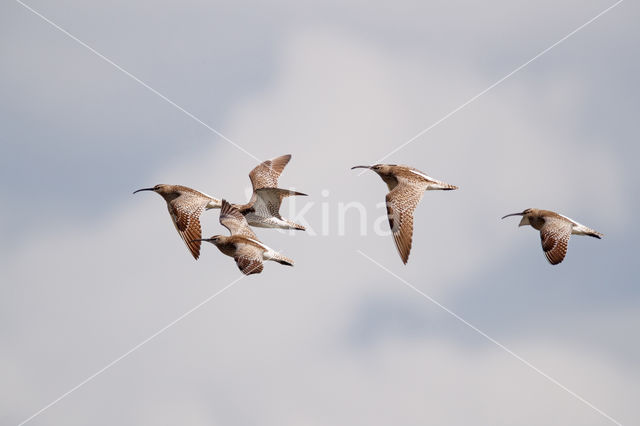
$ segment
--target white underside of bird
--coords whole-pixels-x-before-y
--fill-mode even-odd
[[[290,260],[278,252],[271,248],[267,246],[261,242],[251,238],[247,238],[247,239],[263,248],[265,250],[262,254],[262,260],[268,260],[275,261],[279,263],[283,260]]]
[[[290,229],[295,229],[295,224],[289,221],[280,218],[274,217],[267,217],[256,215],[252,213],[248,213],[245,217],[249,225],[256,227],[267,228]]]

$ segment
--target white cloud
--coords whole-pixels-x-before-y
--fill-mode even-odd
[[[511,271],[508,260],[523,255],[522,242],[536,247],[540,262],[522,274],[545,266],[534,233],[518,234],[514,223],[499,222],[500,215],[532,206],[555,208],[591,226],[625,227],[628,204],[620,189],[619,158],[613,147],[582,151],[574,110],[584,99],[585,83],[566,74],[560,83],[536,88],[514,78],[392,157],[391,161],[411,164],[434,176],[461,186],[461,191],[426,194],[417,212],[413,253],[408,267],[401,267],[390,237],[358,236],[355,215],[350,217],[344,239],[257,230],[264,242],[297,260],[294,269],[269,263],[261,275],[247,278],[41,416],[41,421],[74,424],[154,423],[299,425],[340,424],[532,424],[605,424],[605,419],[422,299],[409,309],[429,312],[417,318],[423,328],[456,328],[456,335],[383,333],[364,351],[349,338],[364,297],[416,299],[417,295],[355,252],[360,248],[446,304],[468,288],[483,285],[479,277],[495,267]],[[193,262],[171,225],[163,200],[155,194],[124,195],[120,210],[99,220],[52,229],[2,259],[6,279],[3,335],[13,337],[0,362],[10,373],[2,394],[17,388],[21,395],[2,399],[2,411],[11,422],[18,422],[240,275],[232,261],[210,246],[204,246],[201,261]],[[475,68],[425,60],[401,49],[391,52],[350,33],[314,26],[292,34],[279,51],[278,73],[273,85],[234,105],[223,132],[262,159],[290,152],[294,157],[281,179],[281,185],[307,192],[316,204],[307,219],[319,225],[324,201],[335,215],[337,203],[359,200],[372,211],[383,199],[386,187],[373,173],[360,176],[348,167],[373,161],[493,82],[478,76]],[[625,424],[640,418],[636,405],[638,372],[600,350],[585,351],[584,342],[554,340],[532,327],[524,335],[499,340]],[[186,152],[139,187],[161,182],[187,184],[211,194],[241,202],[254,161],[222,141],[211,149]],[[583,323],[615,330],[636,320],[633,315],[617,315],[615,307]],[[222,233],[215,210],[203,215],[204,234]],[[107,405],[114,413],[96,417]]]

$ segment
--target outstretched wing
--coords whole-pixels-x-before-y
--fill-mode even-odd
[[[553,218],[546,218],[545,223],[540,230],[542,248],[547,259],[553,266],[563,261],[566,254],[570,237],[571,236],[572,224],[564,220]]]
[[[275,188],[260,188],[255,191],[256,198],[253,207],[257,216],[264,217],[275,217],[281,219],[279,212],[280,207],[283,199],[289,196],[299,195],[302,196],[306,196],[307,194],[285,189]]]
[[[265,161],[254,168],[249,175],[252,185],[254,191],[261,188],[273,188],[277,187],[279,177],[285,167],[291,159],[291,155],[288,154]]]
[[[414,211],[422,197],[424,191],[415,187],[416,186],[401,183],[386,195],[387,212],[390,226],[396,247],[403,263],[407,263],[412,244],[413,222],[413,217]]]
[[[250,228],[245,218],[238,210],[225,200],[223,198],[219,221],[224,226],[230,231],[231,235],[242,235],[254,239],[258,238]]]
[[[201,238],[201,227],[199,218],[206,205],[210,201],[194,194],[182,193],[181,195],[167,203],[168,209],[176,229],[195,259],[199,259],[201,241],[196,241]]]
[[[241,243],[237,245],[237,249],[234,259],[238,267],[244,275],[248,275],[260,273],[263,270],[262,253],[258,248],[249,244]]]

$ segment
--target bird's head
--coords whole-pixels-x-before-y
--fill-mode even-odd
[[[522,218],[519,224],[519,226],[531,225],[530,219],[537,214],[538,209],[531,208],[527,208],[529,209],[526,209],[522,212],[518,213],[514,213],[503,216],[502,219],[512,216],[522,216]]]
[[[153,187],[139,189],[133,192],[134,194],[143,191],[153,191],[157,193],[161,193],[165,191],[169,185],[162,184],[158,184]]]
[[[375,164],[377,165],[369,166],[355,166],[350,169],[354,170],[352,169],[362,168],[369,169],[379,174],[380,175],[385,175],[390,173],[393,165],[381,164]]]
[[[134,194],[143,191],[152,191],[157,193],[162,196],[165,200],[169,201],[179,196],[180,192],[179,190],[181,187],[174,185],[158,184],[153,187],[140,189],[133,192]]]

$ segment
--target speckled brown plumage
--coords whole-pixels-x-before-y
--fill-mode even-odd
[[[261,243],[250,228],[244,216],[240,213],[238,209],[223,199],[220,215],[220,223],[230,231],[230,236],[215,235],[210,238],[201,240],[209,242],[217,246],[222,253],[233,258],[242,273],[248,275],[261,273],[263,269],[263,260],[272,260],[285,265],[293,266],[293,261]]]
[[[389,223],[392,231],[395,244],[403,263],[407,263],[412,246],[413,220],[414,211],[426,190],[455,190],[459,187],[431,178],[417,169],[407,166],[378,164],[373,166],[356,166],[352,168],[367,168],[377,173],[387,185],[390,192],[385,196]]]
[[[278,178],[291,158],[291,154],[286,155],[280,156],[273,159],[264,161],[252,170],[249,175],[252,186],[254,191],[261,188],[276,188],[278,184]]]
[[[248,224],[244,216],[240,213],[238,209],[234,207],[223,199],[219,220],[220,223],[229,230],[232,236],[236,236],[237,235],[257,240],[257,237]]]
[[[196,260],[199,258],[200,250],[201,227],[199,218],[203,210],[209,205],[213,205],[221,201],[188,187],[179,185],[168,185],[160,184],[150,188],[145,188],[135,191],[134,193],[142,191],[152,191],[157,193],[163,197],[166,202],[173,223],[177,231],[187,246],[190,252]]]
[[[544,255],[550,264],[557,265],[563,261],[567,252],[569,239],[572,234],[581,235],[588,235],[599,239],[604,235],[567,217],[552,211],[531,208],[519,213],[508,214],[502,218],[518,215],[523,217],[519,226],[529,225],[540,232],[541,243]]]
[[[278,178],[292,157],[288,154],[265,161],[254,168],[249,175],[253,190],[251,198],[248,203],[241,205],[234,205],[246,218],[248,222],[251,226],[260,227],[305,230],[305,227],[283,218],[279,211],[283,198],[296,195],[301,196],[305,196],[306,194],[299,192],[277,188],[278,182]]]

